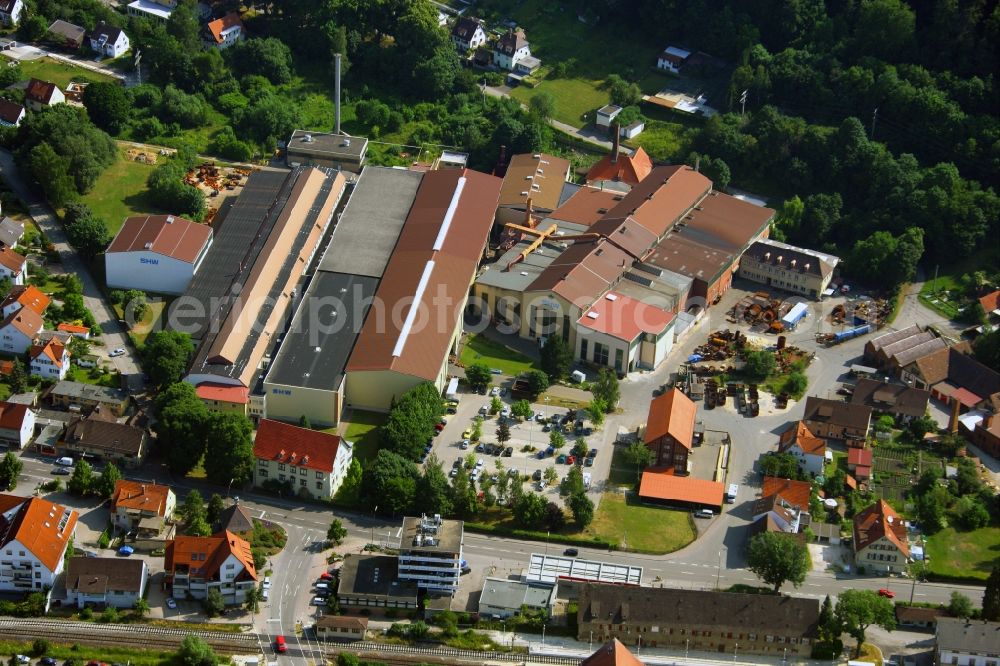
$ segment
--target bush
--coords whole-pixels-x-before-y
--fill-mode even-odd
[[[79,616],[81,620],[91,620],[93,616],[93,612],[91,608],[86,607],[80,611]]]
[[[101,532],[98,542],[98,547],[104,549],[108,548],[110,545],[110,537],[107,531]]]
[[[32,653],[36,656],[43,656],[47,654],[51,647],[50,642],[44,639],[35,639],[32,645]]]
[[[101,614],[98,620],[103,623],[115,623],[119,621],[119,614],[116,608],[112,606],[108,606]]]

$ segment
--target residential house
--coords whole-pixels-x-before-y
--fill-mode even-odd
[[[720,512],[724,499],[725,485],[721,482],[697,478],[690,476],[676,476],[670,468],[663,470],[647,470],[642,473],[638,495],[644,502],[687,509],[710,509],[716,512]]]
[[[657,68],[674,74],[678,74],[681,68],[691,55],[690,51],[685,49],[673,46],[669,46],[657,57]]]
[[[547,582],[486,577],[479,600],[478,611],[481,617],[496,619],[508,618],[520,614],[525,607],[531,611],[551,613],[556,596],[557,585]]]
[[[494,64],[501,69],[513,71],[518,61],[531,56],[530,45],[522,30],[511,29],[499,38],[493,50],[493,56]]]
[[[823,474],[826,452],[826,443],[824,439],[815,436],[803,421],[799,421],[784,431],[779,437],[778,451],[782,453],[788,453],[796,457],[802,470],[814,476]]]
[[[141,528],[145,530],[155,530],[158,534],[164,522],[172,516],[176,506],[176,496],[169,487],[157,484],[132,481],[122,479],[117,481],[112,495],[110,508],[112,521],[115,526],[124,531],[137,530]]]
[[[950,407],[956,405],[960,412],[981,408],[996,410],[1000,405],[1000,374],[975,359],[968,344],[963,342],[949,347],[943,347],[926,354],[901,367],[900,376],[901,381],[912,384],[919,389],[929,389],[931,398]]]
[[[0,0],[0,22],[7,26],[12,26],[19,23],[24,6],[23,0]]]
[[[67,347],[55,340],[51,340],[46,343],[32,345],[29,350],[29,371],[31,375],[47,379],[64,380],[70,367],[70,353]]]
[[[752,514],[756,531],[763,529],[766,523],[768,531],[777,531],[796,534],[809,524],[809,511],[812,489],[810,482],[792,480],[775,477],[764,477],[761,498],[754,502]]]
[[[856,566],[869,572],[888,573],[900,573],[905,571],[910,554],[905,524],[896,512],[884,500],[879,499],[876,503],[855,515],[853,522],[853,546]]]
[[[872,408],[864,405],[857,405],[835,400],[809,396],[806,400],[805,411],[802,421],[815,436],[841,440],[865,440],[871,423]]]
[[[928,390],[915,388],[901,384],[892,384],[886,381],[864,378],[859,380],[854,388],[851,398],[851,404],[867,405],[879,413],[890,414],[903,423],[907,423],[913,419],[926,415],[930,394]]]
[[[6,99],[0,99],[0,126],[9,127],[18,127],[26,114],[25,108],[21,105]]]
[[[994,666],[1000,662],[1000,622],[940,617],[937,622],[935,634],[934,664],[938,666],[953,664],[960,666]]]
[[[642,647],[684,649],[722,653],[779,657],[809,657],[816,637],[820,600],[796,597],[679,589],[664,587],[635,587],[591,583],[581,587],[577,616],[577,639],[605,641],[615,639]]]
[[[688,459],[692,449],[697,405],[678,388],[674,388],[656,397],[650,403],[643,443],[654,453],[651,466],[671,468],[678,474],[685,474],[689,472]]]
[[[8,494],[0,494],[0,592],[24,593],[34,591],[41,592],[52,587],[56,578],[63,570],[66,549],[75,532],[78,518],[78,512],[39,497],[26,498]]]
[[[27,307],[23,307],[7,317],[0,324],[0,351],[16,355],[24,354],[32,345],[36,335],[42,330],[44,324],[42,316]]]
[[[47,31],[48,38],[60,44],[66,48],[74,51],[79,49],[83,45],[87,29],[57,18],[49,27]]]
[[[220,515],[215,525],[212,526],[215,532],[228,531],[237,534],[242,534],[253,530],[255,518],[245,507],[240,505],[238,499],[235,503],[225,509]]]
[[[314,628],[316,638],[323,640],[354,641],[361,641],[365,639],[369,621],[366,617],[338,615],[325,615],[317,619]]]
[[[849,472],[859,481],[866,481],[870,479],[873,465],[873,450],[868,448],[855,447],[851,447],[848,451],[847,463]]]
[[[24,308],[28,308],[39,315],[43,315],[51,301],[50,297],[33,285],[19,285],[12,288],[0,304],[0,309],[4,318],[8,317]]]
[[[129,38],[121,28],[108,25],[102,21],[98,23],[88,35],[90,47],[93,51],[107,58],[117,58],[129,50],[130,46]]]
[[[0,246],[12,248],[18,244],[24,235],[25,228],[23,223],[6,216],[0,219]]]
[[[978,299],[988,321],[993,322],[1000,318],[1000,288],[982,296]]]
[[[89,456],[96,459],[114,463],[121,467],[130,468],[138,467],[142,462],[148,450],[148,434],[145,429],[128,424],[105,420],[102,410],[96,410],[86,417],[75,419],[65,426],[58,444],[61,452]]]
[[[451,38],[458,51],[464,53],[470,50],[478,48],[486,43],[487,36],[480,20],[475,18],[467,17],[459,17],[454,26],[451,32]]]
[[[10,448],[22,449],[29,444],[34,434],[36,412],[27,405],[23,404],[13,403],[9,401],[0,403],[0,445]]]
[[[244,38],[244,28],[238,12],[229,12],[223,16],[207,23],[206,28],[206,42],[209,46],[222,50],[231,46]]]
[[[897,625],[902,628],[935,631],[938,619],[942,617],[948,617],[947,610],[939,608],[931,608],[915,606],[908,606],[900,604],[896,604],[895,609],[895,614]]]
[[[205,599],[210,589],[219,590],[226,605],[237,605],[245,603],[247,592],[257,586],[258,576],[249,542],[227,530],[207,537],[179,536],[166,544],[164,565],[172,597],[182,599],[190,596],[196,599]]]
[[[243,386],[210,382],[203,382],[196,387],[196,394],[209,411],[220,413],[235,412],[248,416],[249,396],[250,390]]]
[[[353,444],[334,434],[303,428],[268,419],[261,419],[254,441],[254,455],[257,461],[254,472],[254,483],[258,486],[269,480],[288,483],[299,495],[321,499],[330,498],[336,494],[350,466],[353,450]]]
[[[61,323],[57,325],[57,331],[70,334],[74,337],[86,340],[90,339],[91,330],[89,327],[75,324],[65,323]]]
[[[81,609],[87,607],[131,609],[144,594],[149,575],[147,563],[141,558],[87,557],[77,556],[69,558],[66,568],[65,585],[68,603]]]
[[[7,278],[15,285],[23,285],[28,277],[27,272],[27,262],[25,257],[19,254],[8,247],[0,247],[0,279]]]
[[[838,257],[768,239],[760,239],[753,243],[747,251],[743,253],[739,267],[739,276],[752,281],[819,300],[828,288],[840,260]]]
[[[117,416],[123,416],[128,402],[128,395],[126,391],[119,389],[63,380],[59,382],[48,392],[47,396],[54,407],[80,412],[89,412],[99,406],[111,412]]]

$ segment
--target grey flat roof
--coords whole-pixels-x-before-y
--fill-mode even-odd
[[[538,276],[543,271],[566,249],[559,246],[558,236],[551,236],[552,240],[542,244],[541,252],[536,250],[513,266],[510,271],[504,269],[513,260],[530,244],[534,237],[529,236],[527,240],[522,240],[504,254],[477,278],[475,283],[507,290],[521,292],[525,291]],[[538,229],[546,229],[555,223],[558,228],[557,234],[567,236],[587,232],[587,226],[550,218],[546,218],[538,224]]]
[[[237,282],[243,284],[290,194],[294,178],[290,177],[294,172],[258,171],[250,175],[244,188],[237,200],[221,220],[213,224],[213,242],[182,299],[178,299],[174,304],[194,299],[201,303],[206,316],[202,317],[182,316],[178,324],[196,340],[202,340],[212,321],[222,323],[231,308],[231,286]],[[224,303],[223,298],[229,303],[212,307],[213,303]],[[172,318],[167,316],[168,325]]]
[[[381,597],[411,599],[416,600],[417,594],[416,586],[398,581],[398,558],[394,556],[380,555],[347,555],[339,572],[338,595],[365,595]]]
[[[287,152],[292,153],[305,154],[316,157],[324,157],[330,159],[348,161],[359,161],[366,150],[368,142],[367,138],[327,133],[320,133],[303,130],[294,130],[287,146]],[[306,137],[311,138],[307,142]]]
[[[524,605],[535,608],[548,608],[554,589],[555,585],[496,578],[486,578],[479,602],[481,610],[485,606],[507,609],[517,611]]]
[[[206,361],[211,351],[217,333],[211,334],[202,344],[197,352],[190,372],[208,373],[228,377],[239,377],[243,372],[251,354],[264,329],[263,325],[271,315],[275,305],[291,274],[298,266],[298,257],[316,224],[325,222],[317,220],[321,210],[331,195],[331,191],[336,180],[334,171],[320,167],[314,167],[324,172],[326,177],[305,218],[300,223],[289,254],[285,257],[280,269],[270,285],[266,299],[261,305],[255,316],[256,325],[252,326],[233,365],[209,364]],[[293,182],[305,173],[305,169],[296,169],[293,173]]]
[[[987,653],[996,654],[1000,645],[1000,622],[993,622],[965,620],[954,618],[939,617],[937,621],[936,636],[939,650],[949,650],[963,654]]]
[[[320,270],[381,278],[395,246],[421,181],[422,173],[391,168],[366,166],[359,177],[353,192],[338,222],[330,243],[319,266]]]
[[[119,389],[94,385],[66,380],[62,380],[55,384],[51,390],[50,395],[84,399],[94,401],[118,404],[127,399],[128,395],[126,391]]]
[[[639,586],[642,578],[642,567],[558,556],[533,553],[530,558],[527,580],[531,582],[542,582],[555,583],[560,577],[580,581],[621,584]]]
[[[403,523],[400,539],[400,551],[457,553],[461,550],[464,528],[464,522],[459,520],[442,520],[440,525],[434,525],[435,521],[432,517],[405,517]],[[416,539],[419,534],[425,542],[417,546]],[[428,537],[432,538],[434,543],[426,543]]]
[[[340,385],[348,361],[380,280],[374,277],[323,271],[316,271],[293,318],[292,323],[266,376],[266,382],[270,383],[328,390],[333,390]]]

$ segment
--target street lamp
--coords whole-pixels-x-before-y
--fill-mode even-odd
[[[689,658],[688,657],[690,640],[686,638],[685,645],[685,659]]]
[[[593,652],[593,632],[591,629],[590,633],[589,646],[590,652]]]
[[[735,643],[734,652],[734,656],[733,660],[734,664],[735,664],[737,660],[738,648],[738,643],[739,642]]]

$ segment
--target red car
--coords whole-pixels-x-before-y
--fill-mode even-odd
[[[886,598],[891,599],[895,597],[895,593],[887,588],[882,588],[877,591],[879,595]]]
[[[566,459],[566,463],[567,465],[571,465],[575,464],[576,459],[574,455],[568,455]]]
[[[278,653],[284,653],[287,651],[287,647],[284,636],[278,635],[275,640],[275,651]]]
[[[327,572],[324,572],[320,574],[320,579],[323,580],[331,580],[333,577],[331,573]]]

